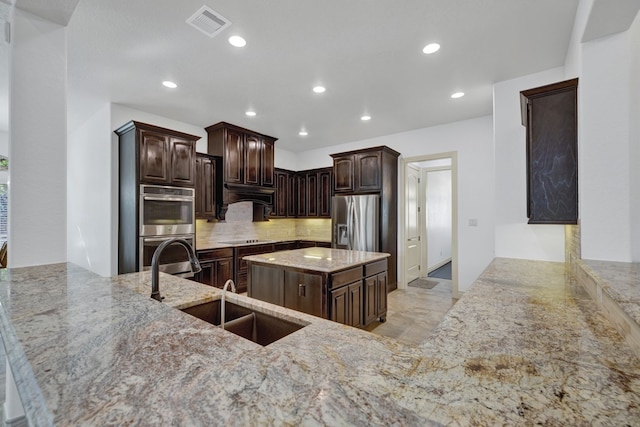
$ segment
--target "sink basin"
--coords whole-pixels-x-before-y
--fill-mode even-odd
[[[261,345],[266,346],[304,327],[304,325],[298,324],[250,309],[227,301],[225,308],[225,330]],[[221,301],[217,300],[183,309],[182,311],[216,326],[221,325]]]

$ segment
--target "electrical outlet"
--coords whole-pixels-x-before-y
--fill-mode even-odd
[[[468,220],[468,225],[472,227],[477,227],[478,225],[478,220],[476,218],[472,218]]]

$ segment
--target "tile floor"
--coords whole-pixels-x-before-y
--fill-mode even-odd
[[[367,328],[370,332],[397,339],[408,344],[421,344],[442,320],[445,314],[456,302],[452,297],[450,280],[434,278],[428,280],[436,280],[440,283],[431,289],[424,289],[410,286],[406,289],[398,289],[388,294],[388,304],[387,319],[386,323],[374,322]]]

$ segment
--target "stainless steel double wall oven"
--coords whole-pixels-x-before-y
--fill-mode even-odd
[[[141,184],[140,188],[139,243],[139,262],[140,270],[149,270],[154,252],[161,243],[170,238],[182,238],[194,247],[195,241],[195,192],[193,188],[151,185]],[[160,259],[160,270],[166,273],[188,277],[193,275],[186,251],[181,245],[171,245],[164,250]]]

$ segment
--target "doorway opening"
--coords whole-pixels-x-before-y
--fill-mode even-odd
[[[401,216],[401,228],[402,243],[399,248],[402,252],[403,266],[400,284],[405,289],[410,283],[428,286],[432,278],[438,279],[451,280],[452,298],[459,298],[458,286],[457,239],[457,152],[444,153],[414,157],[404,159],[403,175],[401,196],[405,198],[400,205],[404,210]]]

